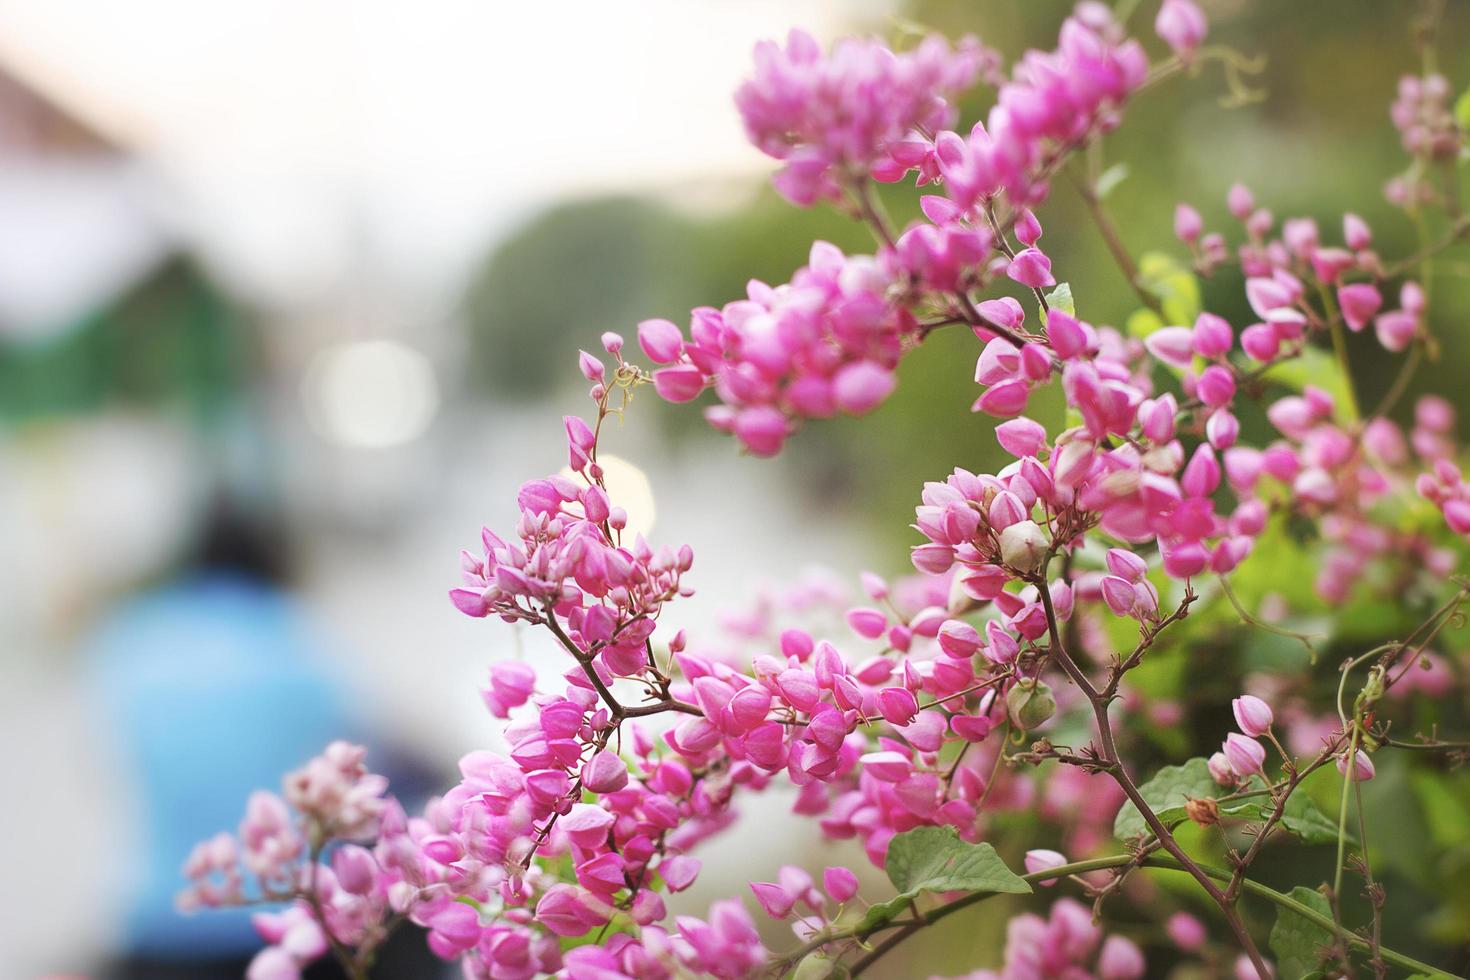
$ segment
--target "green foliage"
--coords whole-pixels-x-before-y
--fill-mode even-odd
[[[1069,282],[1061,282],[1053,290],[1045,295],[1049,307],[1061,310],[1070,315],[1075,315],[1076,311],[1071,287]]]
[[[1190,268],[1170,254],[1150,251],[1143,254],[1138,261],[1140,285],[1159,298],[1167,322],[1158,325],[1192,325],[1201,311],[1202,298],[1198,279]]]
[[[862,923],[862,929],[871,929],[898,916],[921,891],[954,891],[1019,894],[1031,893],[1031,886],[1008,868],[989,843],[971,844],[960,839],[952,827],[920,827],[895,836],[890,842],[885,865],[889,878],[900,893],[889,901],[872,905]]]
[[[1215,798],[1227,792],[1211,777],[1205,758],[1194,758],[1181,765],[1163,767],[1153,778],[1139,786],[1142,797],[1162,822],[1169,826],[1182,822],[1187,816],[1185,808],[1186,801],[1192,799]],[[1148,834],[1148,828],[1140,811],[1129,801],[1120,810],[1115,819],[1114,834],[1121,840]]]
[[[1463,130],[1470,130],[1470,89],[1466,89],[1457,99],[1454,105],[1454,116],[1457,124]]]
[[[1214,781],[1205,758],[1193,758],[1181,765],[1165,767],[1139,788],[1144,799],[1166,826],[1175,826],[1187,819],[1186,800],[1217,799],[1232,792]],[[1299,790],[1288,799],[1280,826],[1309,844],[1335,843],[1337,839],[1337,824],[1312,798]],[[1264,822],[1275,809],[1269,797],[1259,796],[1218,804],[1221,815]],[[1121,808],[1115,820],[1114,833],[1121,840],[1148,834],[1148,828],[1137,808],[1130,801]]]
[[[1332,943],[1332,935],[1330,931],[1286,908],[1281,908],[1269,938],[1270,946],[1277,959],[1278,974],[1281,980],[1306,980],[1323,976],[1319,968],[1324,960],[1323,949]],[[1327,898],[1314,890],[1299,886],[1289,892],[1289,897],[1325,915],[1332,914]]]
[[[791,980],[844,980],[851,975],[847,965],[820,952],[813,952],[802,959],[791,976]]]

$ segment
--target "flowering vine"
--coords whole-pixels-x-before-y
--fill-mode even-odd
[[[569,470],[522,485],[516,526],[461,554],[462,582],[449,595],[461,613],[549,631],[568,657],[565,674],[548,679],[515,659],[493,663],[482,695],[510,750],[466,754],[459,783],[409,817],[354,747],[338,743],[286,779],[284,795],[255,794],[237,833],[201,843],[186,868],[188,907],[275,903],[256,920],[267,945],[249,970],[253,980],[289,978],[326,953],[363,978],[383,938],[407,920],[469,977],[857,976],[914,933],[985,898],[1069,881],[1083,895],[1010,919],[1001,967],[973,977],[1142,977],[1145,948],[1100,924],[1113,897],[1143,868],[1187,876],[1224,925],[1240,977],[1275,975],[1241,900],[1272,904],[1303,941],[1271,944],[1282,971],[1433,971],[1386,942],[1357,788],[1375,775],[1375,754],[1398,746],[1462,754],[1464,743],[1394,737],[1406,691],[1455,684],[1430,646],[1456,621],[1470,586],[1454,577],[1470,535],[1470,495],[1447,402],[1423,398],[1407,432],[1389,418],[1419,360],[1434,351],[1427,260],[1470,235],[1453,182],[1466,139],[1441,75],[1405,78],[1390,111],[1411,164],[1386,187],[1388,200],[1444,227],[1409,257],[1380,257],[1368,222],[1351,211],[1328,233],[1307,217],[1278,221],[1243,185],[1225,195],[1238,229],[1212,231],[1191,205],[1175,208],[1176,270],[1236,279],[1255,321],[1238,325],[1204,309],[1172,324],[1167,297],[1120,243],[1099,181],[1077,159],[1117,125],[1140,89],[1218,62],[1239,98],[1248,60],[1204,44],[1208,24],[1193,0],[1163,0],[1153,24],[1168,53],[1155,61],[1102,3],[1081,2],[1061,26],[1056,48],[1011,63],[973,38],[895,52],[877,40],[843,40],[827,53],[805,33],[757,47],[754,72],[735,97],[752,143],[782,164],[775,185],[793,204],[840,206],[874,230],[875,253],[851,256],[821,241],[786,285],[752,282],[744,299],[637,326],[637,355],[616,332],[580,359],[593,410],[563,419]],[[874,410],[898,385],[903,358],[940,328],[974,333],[976,412],[990,416],[1007,464],[987,474],[960,467],[920,490],[911,576],[894,582],[864,573],[865,605],[807,584],[731,628],[749,655],[731,658],[662,622],[695,583],[693,552],[634,535],[597,459],[608,421],[646,384],[672,403],[707,399],[706,420],[758,457],[779,454],[806,421]],[[1315,528],[1320,600],[1338,606],[1364,591],[1414,588],[1438,602],[1416,630],[1342,664],[1334,714],[1320,714],[1304,689],[1266,685],[1238,697],[1219,752],[1146,776],[1124,752],[1129,716],[1178,708],[1145,700],[1131,680],[1190,615],[1223,603],[1249,625],[1313,641],[1242,603],[1229,581],[1288,522]],[[699,876],[698,845],[733,823],[737,798],[781,786],[830,839],[856,839],[898,890],[892,899],[863,897],[852,868],[773,868],[699,917],[669,914],[667,900]],[[1042,245],[1044,205],[1059,177],[1074,183],[1144,315],[1121,328],[1085,320]],[[1331,885],[1283,894],[1249,877],[1265,847],[1288,836],[1338,847]],[[1377,407],[1359,402],[1345,336],[1370,330],[1388,358],[1404,354],[1402,375]],[[1058,825],[1060,849],[1033,848],[1013,871],[986,838],[995,814],[1031,811]],[[915,219],[897,228],[878,205],[874,181],[922,186]],[[1215,943],[1201,920],[1177,910],[1165,930],[1176,952],[1193,956]],[[1363,878],[1373,920],[1359,929],[1342,909],[1346,869]],[[979,85],[992,93],[985,119],[959,130],[955,97]],[[1339,773],[1342,804],[1333,815],[1302,788],[1320,770]],[[1213,866],[1176,832],[1186,823],[1215,835],[1229,866]],[[851,635],[777,622],[817,608],[837,609]],[[1067,416],[1047,424],[1026,414],[1038,389],[1059,387]],[[791,942],[770,949],[751,911],[790,924]],[[1262,413],[1272,435],[1248,441],[1244,413]]]

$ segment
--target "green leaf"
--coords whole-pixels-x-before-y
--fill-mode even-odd
[[[1201,310],[1201,293],[1197,278],[1191,269],[1170,255],[1159,252],[1147,252],[1141,256],[1138,262],[1140,285],[1159,298],[1168,324],[1193,325]]]
[[[1279,822],[1279,826],[1309,844],[1336,844],[1338,837],[1338,827],[1336,819],[1323,810],[1315,800],[1299,789],[1288,798],[1285,811]],[[1274,810],[1274,806],[1268,799],[1260,798],[1220,807],[1222,814],[1251,819],[1264,822]],[[1348,834],[1349,841],[1354,842],[1355,838]]]
[[[1323,961],[1323,950],[1332,943],[1333,936],[1330,931],[1286,908],[1281,908],[1269,937],[1269,944],[1277,959],[1278,974],[1281,980],[1297,980],[1320,975],[1319,968]],[[1330,906],[1326,898],[1317,891],[1298,885],[1289,893],[1289,897],[1325,915],[1331,916]]]
[[[895,836],[889,844],[886,861],[887,874],[899,893],[895,898],[870,907],[860,926],[860,931],[867,931],[896,917],[923,891],[953,891],[1023,894],[1033,891],[1028,883],[1009,869],[989,843],[971,844],[960,839],[952,827],[920,827]]]
[[[1323,844],[1336,843],[1338,836],[1338,824],[1336,819],[1325,812],[1315,800],[1303,792],[1297,790],[1289,798],[1280,824],[1307,844]],[[1353,837],[1349,834],[1349,840],[1354,841]]]
[[[1172,826],[1186,820],[1185,802],[1190,799],[1215,798],[1226,792],[1209,773],[1207,762],[1204,758],[1193,758],[1181,765],[1164,767],[1152,778],[1139,787],[1140,793],[1153,811],[1166,826]],[[1141,813],[1131,802],[1126,802],[1115,818],[1114,833],[1120,840],[1148,834],[1149,829]]]
[[[844,980],[851,975],[846,965],[820,952],[813,952],[802,959],[792,975],[791,980]]]
[[[1124,327],[1129,336],[1140,339],[1144,338],[1167,325],[1154,311],[1142,307],[1130,314],[1125,322]]]
[[[989,843],[971,844],[961,840],[952,827],[920,827],[892,838],[887,852],[886,869],[890,879],[902,893],[924,889],[936,891],[981,891],[1023,894],[1032,892],[1030,885],[1010,870]]]
[[[1075,306],[1071,288],[1069,282],[1061,282],[1052,291],[1046,294],[1046,299],[1049,307],[1059,309],[1070,315],[1075,315]]]
[[[1110,166],[1099,175],[1094,186],[1095,195],[1100,200],[1104,200],[1129,174],[1129,169],[1126,163],[1120,162]]]
[[[1459,127],[1463,130],[1470,130],[1470,89],[1466,90],[1456,101],[1454,107],[1454,116]]]

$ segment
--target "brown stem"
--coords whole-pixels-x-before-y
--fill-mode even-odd
[[[318,893],[318,877],[319,861],[324,844],[314,844],[309,851],[309,867],[307,888],[304,897],[313,915],[327,940],[333,954],[350,980],[367,980],[365,963],[352,950],[339,940],[329,925]]]
[[[1140,271],[1122,240],[1093,185],[1073,176],[1072,181],[1089,212],[1108,250],[1128,283],[1145,307],[1163,319],[1165,315],[1160,298],[1142,284]]]
[[[1114,779],[1140,813],[1159,843],[1199,884],[1220,909],[1232,931],[1261,977],[1271,976],[1264,960],[1239,915],[1234,903],[1181,847],[1168,828],[1153,811],[1128,773],[1119,755],[1108,715],[1109,698],[1104,696],[1063,648],[1057,618],[1046,580],[1048,558],[1039,571],[1037,584],[1047,621],[1053,659],[1083,692],[1091,704],[1101,743],[1101,757],[1108,765],[1104,768]]]

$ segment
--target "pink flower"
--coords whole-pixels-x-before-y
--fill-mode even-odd
[[[1025,853],[1024,864],[1028,874],[1035,874],[1064,866],[1068,863],[1066,857],[1057,851],[1044,849],[1033,849]],[[1042,881],[1043,886],[1055,885],[1058,879],[1054,877]]]
[[[1203,229],[1202,220],[1199,212],[1189,205],[1183,203],[1176,205],[1174,216],[1174,232],[1176,237],[1187,244],[1194,244],[1199,238]]]
[[[1105,940],[1098,961],[1098,980],[1136,980],[1144,975],[1146,965],[1144,957],[1137,945],[1124,937],[1113,934]]]
[[[677,326],[670,321],[663,319],[650,319],[639,323],[637,332],[639,344],[645,354],[651,360],[659,364],[671,364],[679,358],[683,342],[682,334]]]
[[[1238,733],[1228,733],[1223,746],[1223,751],[1231,770],[1239,776],[1244,777],[1263,772],[1266,752],[1264,746],[1254,739]]]
[[[1263,736],[1270,731],[1273,721],[1273,714],[1269,705],[1260,698],[1250,695],[1243,695],[1232,700],[1232,710],[1241,732],[1253,738]]]
[[[1017,282],[1032,289],[1054,286],[1056,281],[1052,274],[1050,258],[1034,247],[1028,247],[1017,253],[1006,268],[1007,276]]]
[[[1168,918],[1165,924],[1165,931],[1171,941],[1182,951],[1188,953],[1198,952],[1206,943],[1208,936],[1206,928],[1196,917],[1184,912],[1176,912]]]
[[[1353,769],[1352,780],[1360,782],[1371,780],[1376,774],[1374,765],[1369,755],[1363,749],[1357,749],[1353,757]],[[1346,753],[1341,753],[1336,759],[1336,766],[1339,772],[1345,776],[1347,775],[1347,764]]]
[[[1356,283],[1338,287],[1337,296],[1345,324],[1354,332],[1360,331],[1368,325],[1382,305],[1382,297],[1377,288],[1370,283]]]
[[[844,867],[828,867],[823,874],[823,887],[830,898],[839,903],[844,903],[850,900],[857,893],[859,884],[857,877],[852,871]]]
[[[1206,36],[1208,25],[1204,14],[1193,0],[1164,0],[1155,20],[1155,31],[1178,56],[1186,58],[1193,53]]]

